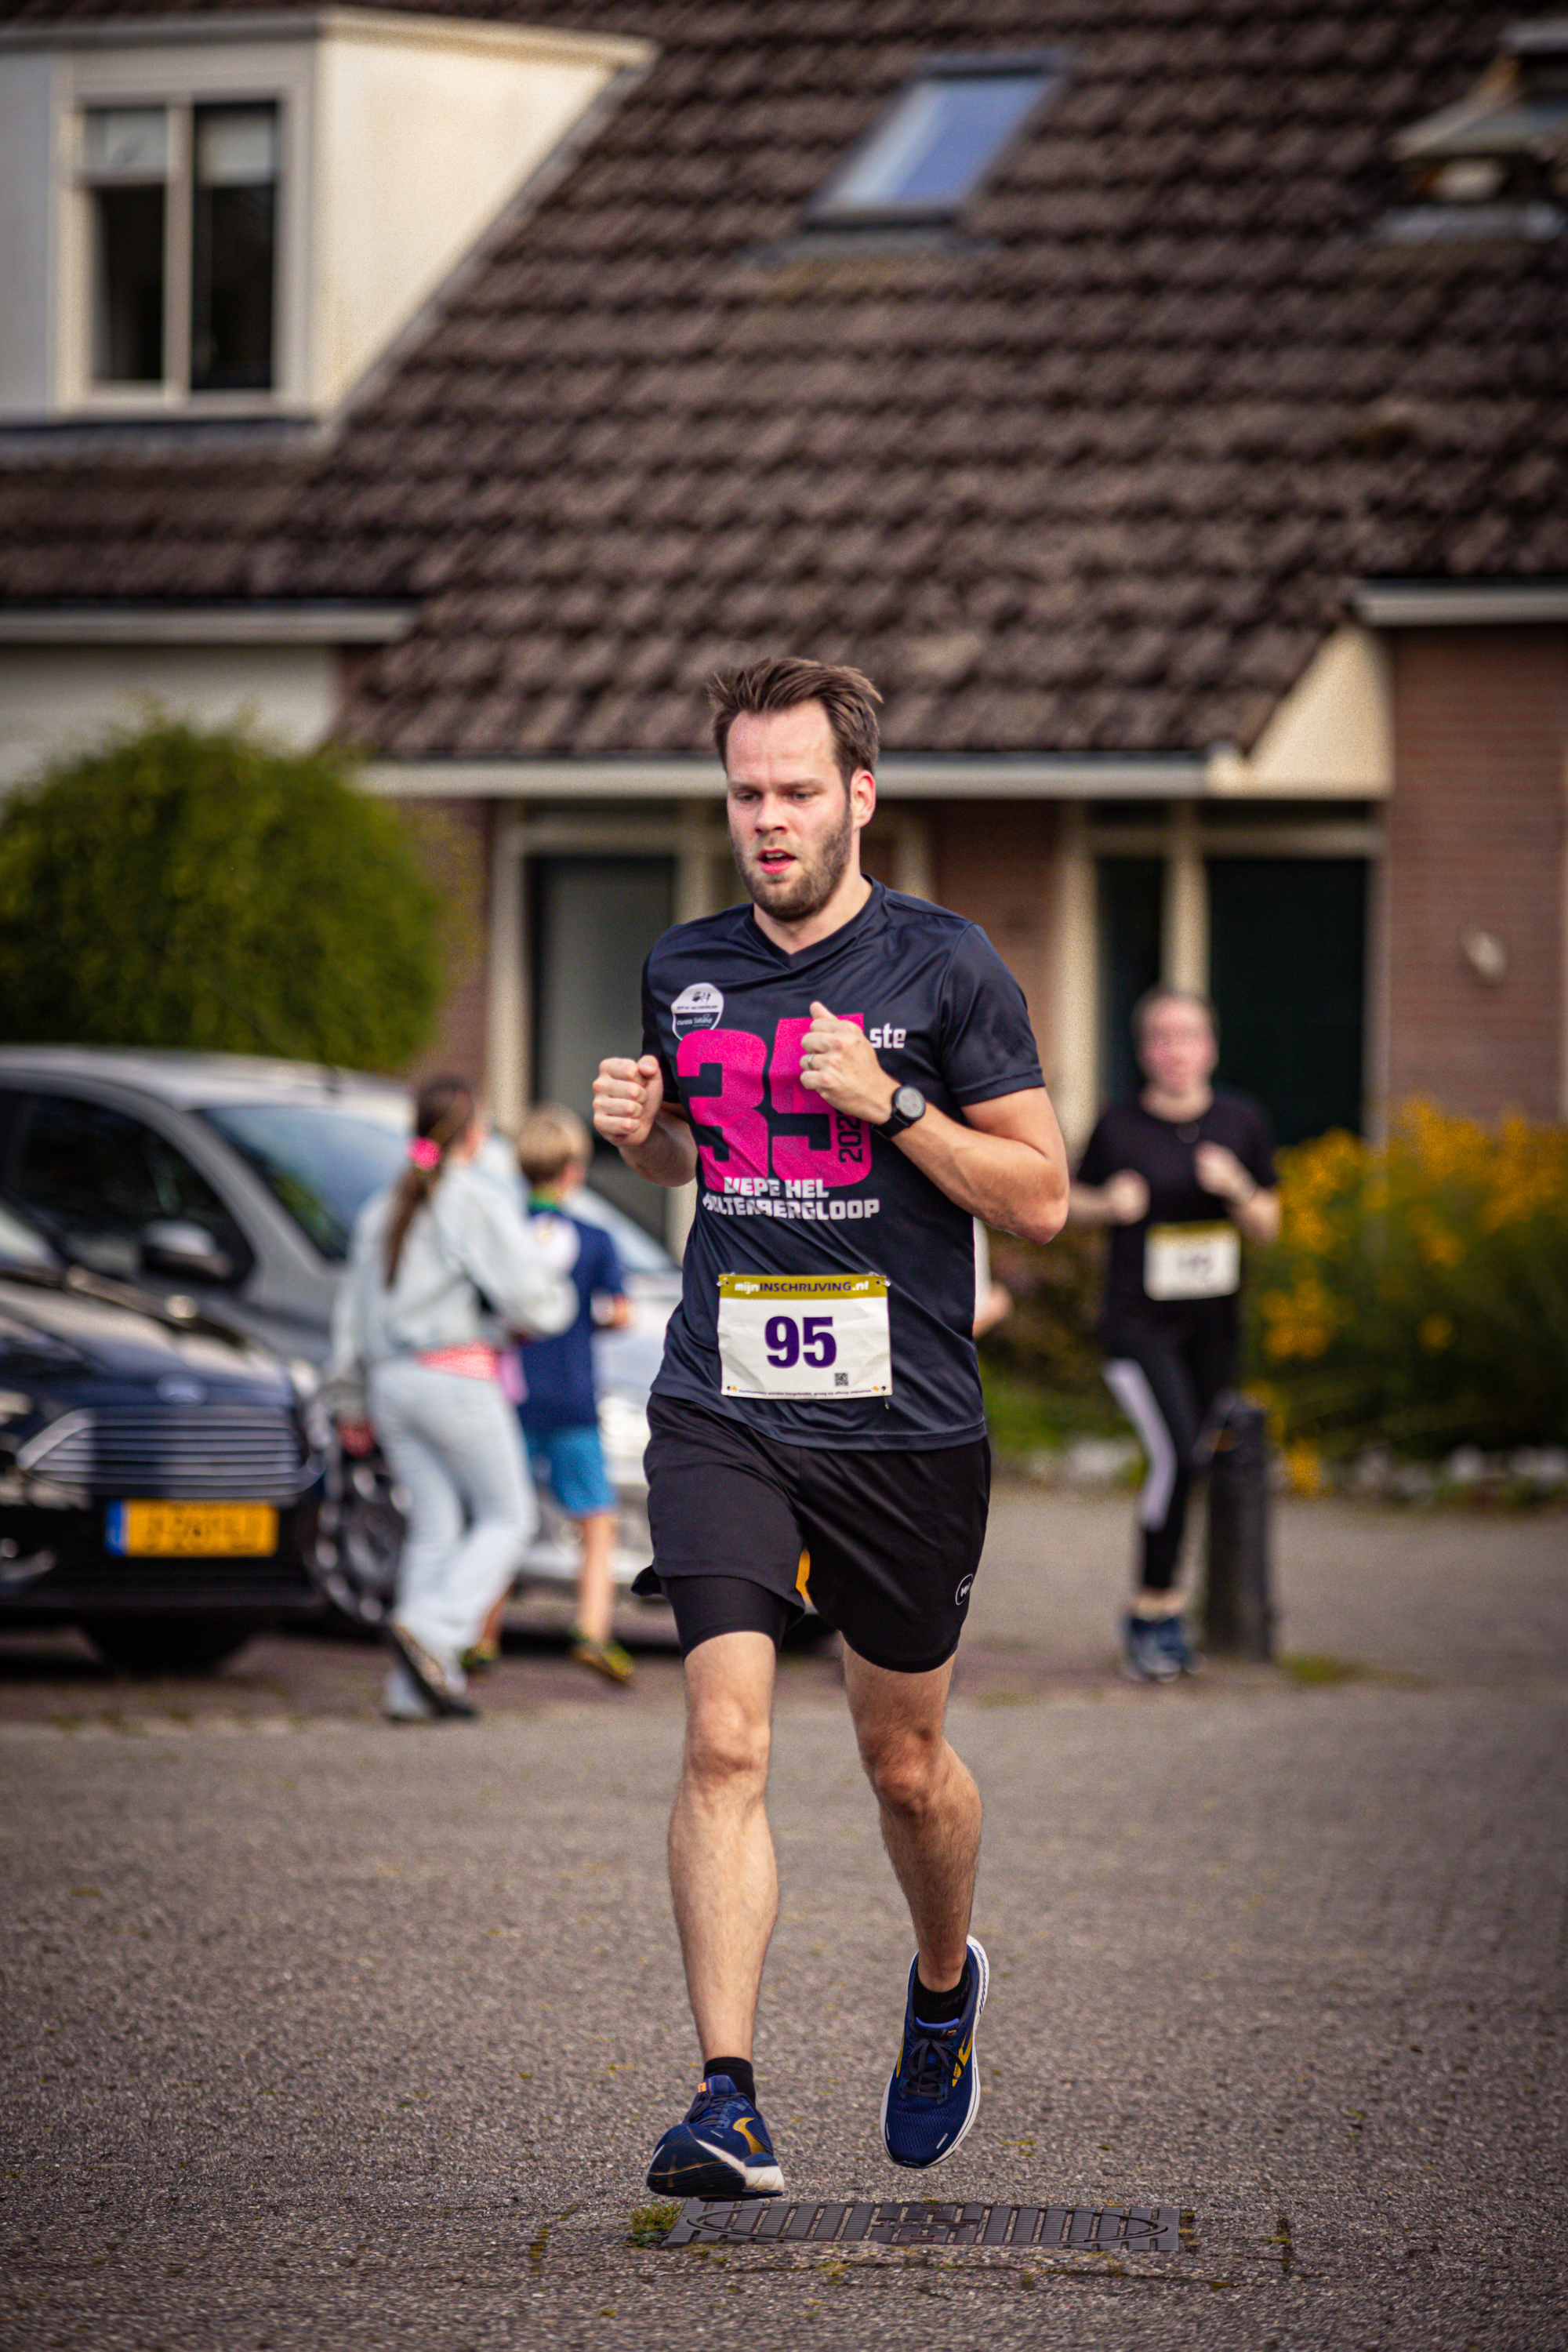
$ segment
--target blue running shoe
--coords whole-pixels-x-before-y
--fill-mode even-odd
[[[1200,1670],[1203,1661],[1192,1646],[1182,1615],[1173,1613],[1158,1622],[1156,1638],[1161,1651],[1172,1663],[1177,1674],[1194,1675]]]
[[[728,2074],[706,2077],[684,2120],[667,2132],[657,2146],[647,2177],[647,2188],[661,2195],[680,2198],[723,2199],[780,2196],[784,2187],[766,2125],[754,2105],[740,2093]]]
[[[979,1940],[968,1937],[970,1980],[968,1998],[961,2017],[949,2024],[932,2027],[918,2022],[915,2014],[916,1962],[910,1964],[901,2050],[883,2098],[881,2126],[886,2151],[894,2163],[910,2168],[928,2168],[945,2160],[963,2138],[977,2114],[981,2089],[975,2049],[976,2028],[988,1986],[988,1961]]]
[[[1179,1677],[1182,1668],[1168,1646],[1163,1628],[1175,1621],[1168,1619],[1144,1619],[1131,1613],[1124,1620],[1122,1674],[1131,1681],[1173,1682]]]

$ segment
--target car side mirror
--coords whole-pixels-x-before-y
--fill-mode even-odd
[[[232,1261],[205,1229],[189,1222],[160,1219],[144,1226],[141,1237],[141,1262],[142,1272],[221,1283],[230,1279],[234,1271]]]

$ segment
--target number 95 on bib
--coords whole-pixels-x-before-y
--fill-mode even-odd
[[[727,1395],[779,1399],[845,1400],[889,1395],[892,1388],[887,1281],[878,1275],[801,1277],[725,1275],[719,1281],[718,1334],[721,1391]]]

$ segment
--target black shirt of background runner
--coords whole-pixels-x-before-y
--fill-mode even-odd
[[[1233,1152],[1260,1188],[1271,1189],[1276,1181],[1270,1126],[1263,1108],[1248,1097],[1216,1089],[1209,1108],[1197,1120],[1174,1123],[1155,1117],[1135,1099],[1112,1105],[1102,1114],[1083,1151],[1077,1171],[1078,1181],[1099,1187],[1124,1170],[1142,1175],[1150,1189],[1149,1214],[1136,1223],[1111,1226],[1101,1336],[1127,1323],[1211,1330],[1237,1327],[1239,1293],[1214,1299],[1150,1300],[1144,1289],[1145,1241],[1150,1223],[1215,1223],[1228,1218],[1227,1203],[1203,1189],[1196,1177],[1195,1150],[1200,1141],[1224,1145]]]

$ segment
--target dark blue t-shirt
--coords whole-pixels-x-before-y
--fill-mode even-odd
[[[574,1322],[562,1333],[528,1342],[519,1351],[526,1394],[518,1411],[523,1428],[542,1433],[569,1427],[595,1425],[597,1415],[592,1350],[594,1295],[621,1296],[625,1289],[624,1275],[609,1234],[552,1205],[536,1204],[530,1209],[530,1230],[553,1270],[574,1280],[579,1308]]]
[[[897,1148],[800,1086],[801,1047],[814,999],[863,1025],[885,1071],[954,1118],[969,1105],[1044,1084],[1023,992],[978,927],[951,911],[873,884],[866,907],[831,937],[790,955],[769,940],[748,905],[668,931],[644,968],[644,1051],[658,1056],[668,1100],[689,1117],[699,1151],[699,1200],[683,1265],[683,1298],[671,1319],[654,1393],[696,1402],[794,1445],[930,1449],[981,1437],[984,1423],[973,1328],[976,1288],[973,1221]],[[887,1278],[892,1393],[838,1399],[721,1394],[717,1332],[719,1280],[725,1275],[828,1276],[862,1273]]]

